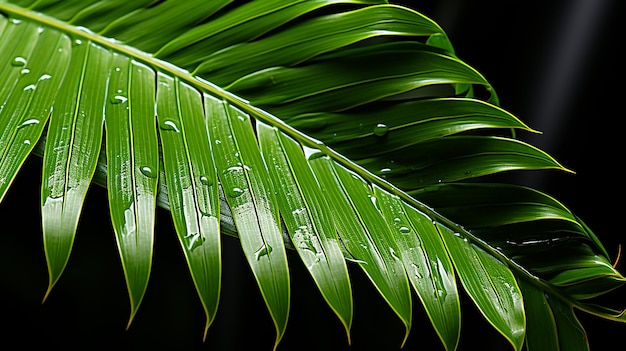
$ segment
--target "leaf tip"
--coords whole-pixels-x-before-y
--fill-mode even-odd
[[[127,331],[128,331],[133,321],[137,311],[137,306],[131,306],[131,313],[125,329]]]
[[[405,335],[400,347],[400,349],[403,349],[408,339],[410,332],[410,327],[408,326],[407,325]]]
[[[48,287],[41,302],[41,304],[44,304],[46,301],[52,289],[52,285],[48,285],[50,286]]]
[[[207,321],[204,329],[202,341],[203,343],[207,341],[206,340],[208,333],[209,328],[211,324],[211,322],[209,321]]]
[[[346,333],[348,347],[349,346],[353,345],[351,343],[351,334],[350,327],[346,325]]]
[[[57,274],[56,278],[50,277],[48,286],[41,303],[43,304],[45,303],[53,288],[58,280],[59,276]]]
[[[617,268],[618,265],[621,257],[622,247],[620,243],[618,246],[618,249],[617,256],[612,266],[613,268]]]

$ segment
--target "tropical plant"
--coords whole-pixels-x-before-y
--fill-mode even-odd
[[[406,341],[412,326],[413,292],[419,298],[445,350],[457,349],[461,325],[460,291],[465,291],[488,322],[516,349],[583,350],[589,347],[573,309],[624,323],[624,312],[595,303],[595,299],[623,285],[625,280],[612,264],[607,250],[584,222],[554,198],[535,189],[497,181],[494,175],[514,170],[567,169],[543,151],[515,138],[516,130],[534,131],[500,106],[492,85],[476,70],[458,58],[444,31],[434,21],[408,8],[376,0],[129,1],[107,0],[95,1],[16,0],[0,2],[0,131],[0,200],[31,152],[43,158],[41,197],[43,240],[49,276],[48,295],[60,278],[70,257],[85,196],[92,182],[105,187],[130,301],[129,327],[144,297],[152,265],[156,205],[170,210],[187,265],[206,316],[205,335],[216,314],[221,288],[221,232],[238,238],[276,328],[275,349],[284,335],[290,308],[290,276],[286,250],[294,250],[306,266],[322,296],[344,326],[349,340],[353,314],[352,291],[347,265],[359,266],[404,325]]]

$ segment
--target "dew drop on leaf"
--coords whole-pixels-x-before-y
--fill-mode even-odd
[[[267,245],[263,245],[260,249],[255,252],[255,254],[256,260],[260,260],[263,256],[267,256],[271,253],[273,249],[272,248],[268,243]]]
[[[420,279],[423,278],[423,277],[419,271],[419,266],[417,264],[413,263],[411,263],[411,267],[412,266],[414,270],[414,274],[416,278]]]
[[[367,196],[369,197],[371,201],[374,206],[374,207],[378,208],[377,202],[377,198],[375,196],[369,195]]]
[[[25,66],[27,62],[28,61],[24,58],[20,56],[16,56],[11,63],[14,66],[18,67]]]
[[[234,187],[229,189],[228,194],[231,198],[235,198],[241,196],[244,192],[244,190],[240,188],[236,187]]]
[[[388,126],[386,124],[380,123],[376,125],[373,130],[374,135],[379,136],[385,136],[388,130]]]
[[[369,264],[365,261],[356,259],[347,257],[345,257],[346,260],[354,263],[366,265]]]
[[[199,233],[194,233],[196,234],[191,234],[186,236],[185,238],[189,239],[188,248],[191,252],[192,251],[201,246],[202,244],[205,240]]]
[[[114,95],[110,100],[111,103],[114,104],[119,104],[126,103],[128,99],[128,98],[122,95]]]
[[[163,130],[169,131],[180,132],[180,130],[178,126],[174,121],[170,119],[166,119],[160,124],[160,128]]]
[[[36,119],[28,119],[24,121],[18,126],[18,130],[19,129],[29,126],[34,125],[38,125],[40,122],[40,120]]]
[[[125,222],[121,230],[122,235],[135,235],[136,230],[135,213],[135,209],[134,204],[130,204],[132,205],[124,211],[124,216]]]
[[[147,177],[150,178],[156,178],[157,174],[152,168],[147,166],[144,166],[140,168],[141,173]]]
[[[324,155],[325,154],[318,149],[312,148],[306,147],[308,146],[303,146],[303,149],[305,157],[308,160],[312,160],[320,157]]]
[[[293,210],[292,213],[294,216],[297,216],[301,214],[306,211],[306,208],[300,208]]]
[[[409,234],[411,230],[407,227],[403,226],[399,228],[400,233],[403,234]]]
[[[395,251],[391,246],[389,249],[390,254],[395,260],[400,261],[400,259],[397,255]]]
[[[211,186],[212,184],[212,180],[206,176],[200,176],[200,179],[199,177],[201,184],[202,184],[206,186]]]

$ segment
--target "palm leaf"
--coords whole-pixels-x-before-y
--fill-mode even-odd
[[[290,305],[290,281],[286,249],[296,250],[326,301],[350,334],[353,308],[346,260],[360,267],[406,328],[404,341],[412,329],[412,291],[418,296],[446,350],[457,348],[461,325],[458,281],[489,323],[518,351],[524,343],[533,347],[588,348],[573,308],[623,323],[625,313],[587,301],[622,286],[625,279],[610,263],[608,254],[592,230],[555,199],[526,187],[479,182],[481,177],[512,170],[565,169],[547,153],[509,136],[511,129],[532,130],[498,105],[497,95],[481,74],[458,58],[439,25],[411,9],[372,0],[250,1],[22,1],[0,1],[0,82],[0,200],[32,151],[43,156],[42,209],[44,244],[50,280],[47,296],[62,274],[69,258],[86,192],[91,182],[107,187],[110,212],[131,303],[129,326],[144,297],[151,269],[156,205],[170,209],[182,250],[206,315],[206,331],[216,315],[221,285],[220,232],[237,236],[276,327],[276,349],[286,329]]]

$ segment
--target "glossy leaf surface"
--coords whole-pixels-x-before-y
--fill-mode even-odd
[[[307,163],[302,148],[293,140],[280,133],[279,131],[264,124],[257,123],[260,146],[268,166],[270,176],[277,190],[279,206],[292,243],[312,276],[325,299],[344,325],[349,338],[353,312],[350,282],[346,265],[335,229],[332,215],[325,203],[327,200]]]
[[[157,112],[165,175],[168,186],[168,199],[176,230],[192,276],[207,316],[207,330],[215,316],[219,300],[221,283],[221,258],[219,185],[211,148],[210,136],[207,130],[202,96],[198,90],[167,75],[159,74],[157,89]]]
[[[108,171],[115,172],[117,176],[107,178],[107,185],[111,219],[116,236],[131,301],[131,322],[145,293],[148,282],[152,264],[155,212],[159,162],[157,134],[154,110],[156,92],[154,82],[156,78],[153,71],[144,65],[130,60],[126,57],[114,54],[112,62],[105,113],[107,159]]]
[[[214,148],[217,171],[235,222],[244,253],[260,287],[275,324],[277,332],[275,348],[285,332],[289,310],[290,291],[287,259],[282,234],[277,204],[271,187],[267,169],[258,149],[249,116],[236,108],[206,95],[205,104],[209,118],[208,124],[209,132],[214,136]]]
[[[524,339],[526,321],[523,306],[523,298],[514,276],[503,263],[494,258],[486,252],[470,243],[463,236],[439,225],[440,232],[449,251],[461,282],[469,295],[481,312],[494,327],[511,343],[515,350],[521,350]]]
[[[48,127],[42,179],[42,227],[50,280],[49,292],[58,279],[67,263],[72,247],[79,218],[85,197],[95,171],[103,138],[103,127],[109,72],[112,56],[110,52],[93,44],[76,41],[73,46],[71,62],[60,90],[60,95],[52,107],[58,112],[52,112]]]

